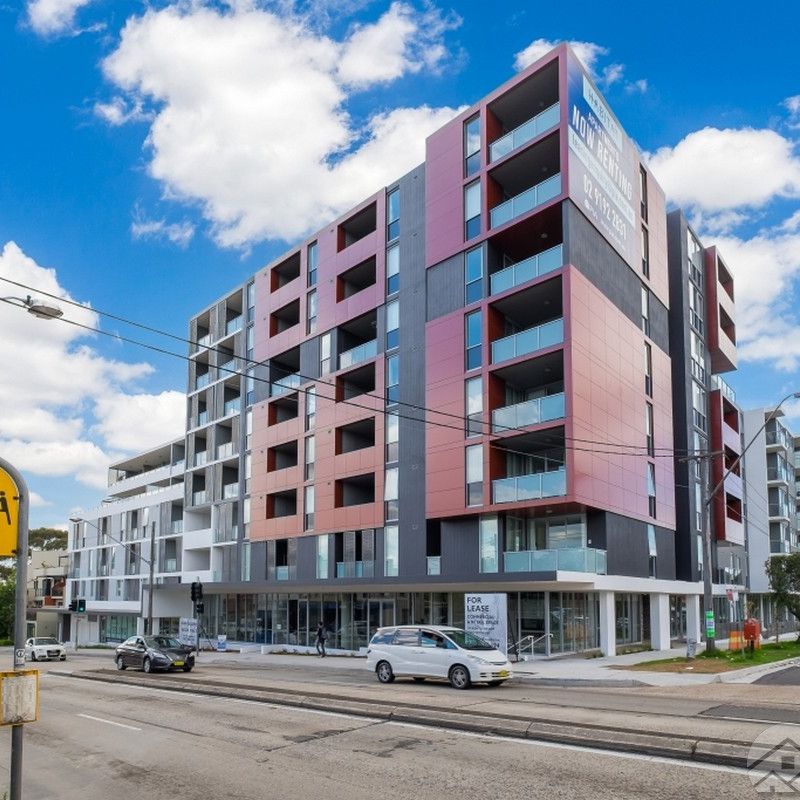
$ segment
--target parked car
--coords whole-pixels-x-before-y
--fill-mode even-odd
[[[52,637],[34,637],[26,640],[25,647],[25,656],[32,661],[56,660],[66,661],[66,650],[62,643]]]
[[[116,669],[123,670],[129,667],[139,668],[147,673],[158,670],[168,670],[181,669],[185,672],[191,672],[195,662],[195,653],[192,647],[182,644],[177,639],[159,634],[154,636],[135,636],[130,638],[117,647],[115,653]]]
[[[419,681],[429,678],[447,679],[455,689],[468,689],[472,683],[484,682],[491,686],[498,686],[513,676],[511,666],[506,656],[489,643],[467,631],[447,626],[394,626],[379,629],[371,639],[367,652],[367,666],[375,672],[378,680],[386,685],[399,676],[407,676]]]

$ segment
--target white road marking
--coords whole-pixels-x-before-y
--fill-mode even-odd
[[[142,729],[137,727],[101,718],[82,713],[78,713],[77,716],[87,719],[108,724],[114,726],[136,731],[141,731]]]

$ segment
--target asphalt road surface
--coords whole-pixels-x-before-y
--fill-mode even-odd
[[[221,698],[171,693],[154,688],[88,682],[43,671],[40,721],[26,726],[24,752],[24,797],[28,800],[105,800],[116,797],[281,800],[320,798],[327,800],[423,800],[454,796],[462,800],[507,800],[511,798],[673,798],[706,800],[711,797],[756,798],[747,774],[739,770],[517,741]],[[9,730],[0,732],[0,768],[7,772],[10,749]]]

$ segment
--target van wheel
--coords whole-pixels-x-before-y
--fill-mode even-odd
[[[384,684],[388,684],[394,681],[395,677],[390,664],[386,661],[380,661],[376,667],[376,674],[378,681]]]
[[[469,672],[463,665],[456,665],[451,668],[449,675],[449,681],[452,687],[456,689],[468,689],[471,685],[471,680]]]

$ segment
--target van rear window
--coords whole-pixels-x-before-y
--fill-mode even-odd
[[[383,631],[375,634],[372,639],[370,643],[373,644],[387,644],[391,643],[394,638],[395,633],[393,629],[388,631]]]
[[[414,646],[418,646],[419,636],[419,631],[416,629],[398,629],[394,638],[393,644],[397,645]]]

